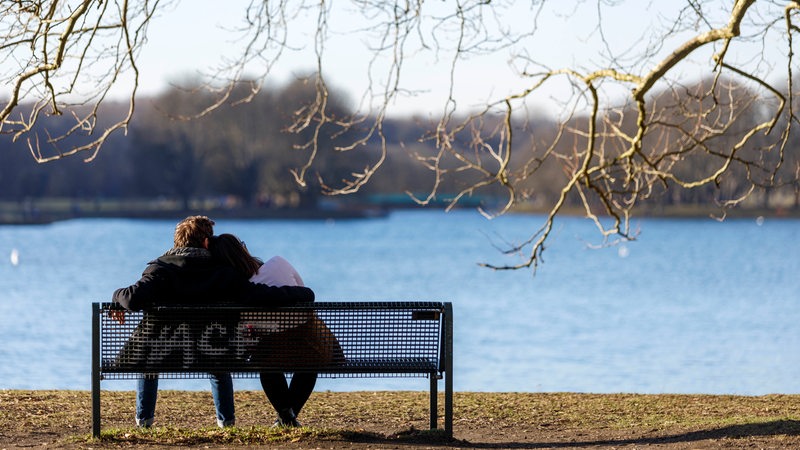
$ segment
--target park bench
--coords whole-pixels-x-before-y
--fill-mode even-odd
[[[99,438],[101,426],[100,380],[135,379],[157,373],[160,378],[206,378],[209,372],[230,372],[234,378],[254,378],[261,372],[315,372],[324,378],[387,377],[426,377],[430,379],[430,429],[438,429],[438,382],[444,379],[444,432],[452,438],[452,386],[453,344],[452,305],[448,302],[315,302],[286,307],[196,306],[159,307],[137,312],[125,311],[124,324],[109,315],[111,303],[92,303],[92,435]]]

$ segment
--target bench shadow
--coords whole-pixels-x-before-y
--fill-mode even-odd
[[[800,436],[800,420],[778,420],[769,422],[733,425],[683,433],[625,439],[580,440],[565,442],[554,441],[548,442],[515,442],[511,441],[482,443],[463,440],[449,440],[442,434],[412,430],[389,436],[381,436],[370,433],[352,433],[346,439],[351,442],[380,444],[397,446],[406,445],[424,445],[436,447],[483,448],[530,449],[551,448],[569,448],[638,445],[649,445],[677,443],[688,443],[709,440],[746,438],[784,435],[791,436]]]

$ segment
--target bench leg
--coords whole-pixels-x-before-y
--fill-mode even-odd
[[[100,353],[99,344],[100,346],[99,326],[100,318],[99,303],[93,303],[92,320],[92,367],[91,371],[92,421],[92,434],[93,438],[99,438],[101,429],[100,420]]]
[[[101,433],[100,406],[100,396],[99,379],[96,383],[94,380],[94,376],[93,374],[92,391],[92,434],[93,438],[99,438]]]
[[[445,416],[444,423],[444,428],[448,437],[453,438],[453,399],[452,376],[452,370],[445,373],[445,401],[444,412]]]
[[[444,381],[445,383],[444,428],[447,436],[453,438],[453,340],[453,311],[452,304],[448,302],[445,306],[444,339],[445,367]]]
[[[434,372],[429,375],[430,381],[430,429],[438,429],[438,383],[437,374]]]

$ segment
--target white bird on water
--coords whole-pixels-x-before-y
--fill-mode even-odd
[[[11,252],[10,257],[10,261],[13,266],[17,266],[19,263],[19,252],[15,247]]]

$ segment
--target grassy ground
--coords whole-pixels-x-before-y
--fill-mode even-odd
[[[213,407],[209,392],[161,391],[155,427],[149,431],[132,428],[133,392],[105,391],[102,395],[103,434],[100,440],[91,439],[91,405],[89,393],[84,391],[18,391],[0,390],[0,449],[35,448],[97,449],[116,448],[168,448],[172,447],[214,449],[255,448],[510,448],[530,449],[551,448],[662,448],[679,449],[800,448],[800,395],[743,396],[590,394],[455,393],[454,440],[449,440],[441,433],[428,430],[428,401],[426,392],[315,392],[301,416],[304,427],[292,430],[274,430],[269,428],[274,418],[261,392],[241,391],[236,393],[237,427],[220,431],[214,426]]]

